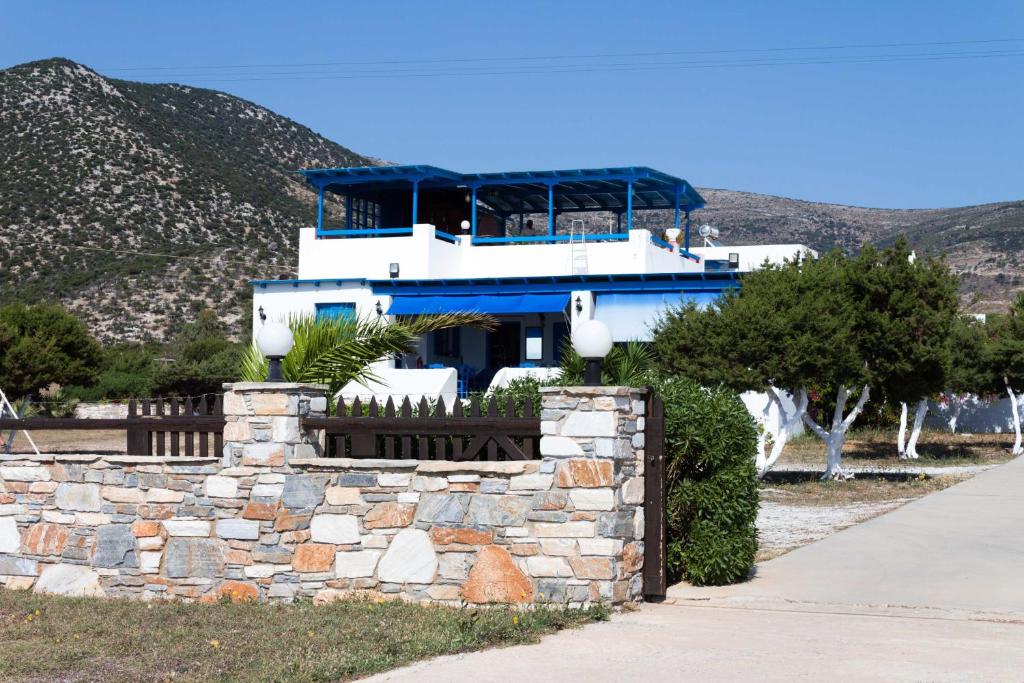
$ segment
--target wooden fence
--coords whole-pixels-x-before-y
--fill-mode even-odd
[[[450,413],[442,398],[433,407],[424,398],[414,407],[407,397],[397,408],[391,398],[382,408],[373,398],[365,408],[358,398],[349,407],[339,401],[335,416],[302,419],[304,427],[325,430],[327,439],[327,456],[334,457],[468,461],[474,460],[491,461],[539,459],[540,421],[532,401],[526,400],[519,410],[511,397],[501,407],[493,396],[483,407],[478,397],[472,397],[467,411],[457,399]]]
[[[126,434],[126,453],[130,455],[185,456],[219,456],[223,449],[224,420],[221,396],[210,402],[204,397],[196,401],[190,398],[184,398],[129,400],[127,418],[97,418],[93,419],[40,417],[19,419],[0,419],[0,430],[50,431],[55,430],[123,430]],[[89,452],[89,448],[83,448],[81,452]]]

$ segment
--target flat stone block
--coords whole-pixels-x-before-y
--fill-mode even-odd
[[[165,573],[168,578],[216,578],[223,574],[225,563],[225,543],[219,539],[197,538],[170,538],[166,546]]]
[[[0,575],[11,576],[37,576],[39,573],[37,561],[31,559],[18,557],[11,555],[0,555]]]
[[[358,543],[360,536],[357,517],[351,515],[329,514],[314,515],[310,523],[311,540],[317,542],[339,544],[351,544]]]
[[[21,545],[21,535],[14,517],[0,517],[0,553],[18,553]]]
[[[541,522],[531,523],[533,535],[539,538],[587,538],[594,537],[595,533],[595,526],[594,522],[584,521],[572,521],[561,523],[551,523]]]
[[[222,519],[216,521],[216,535],[221,538],[227,539],[246,540],[258,540],[260,523],[256,520],[238,519]]]
[[[554,477],[550,474],[535,473],[525,475],[513,476],[510,480],[509,490],[538,490],[545,491],[551,488]]]
[[[438,523],[461,523],[466,515],[465,496],[456,494],[429,494],[422,496],[416,511],[416,520],[425,522]]]
[[[335,556],[336,574],[337,578],[355,578],[372,577],[382,554],[381,550],[357,550],[359,551],[338,552]]]
[[[313,508],[320,505],[324,497],[325,488],[330,475],[322,474],[302,474],[300,475],[287,475],[282,496],[282,504],[288,508]]]
[[[135,538],[130,524],[111,524],[100,527],[96,530],[96,548],[93,562],[93,566],[106,568],[127,567],[135,568],[139,565],[135,553]]]
[[[584,452],[576,440],[565,436],[543,435],[540,440],[539,447],[542,456],[561,457],[582,456]]]
[[[338,506],[347,505],[360,505],[364,503],[359,488],[351,487],[331,486],[326,489],[326,500],[329,505],[334,505]]]
[[[96,484],[80,484],[63,482],[58,487],[55,493],[55,503],[58,508],[65,510],[70,510],[82,512],[100,512],[102,508],[102,500],[100,494],[100,486]]]
[[[466,520],[466,524],[474,526],[489,526],[518,527],[524,524],[531,505],[531,499],[521,496],[480,494],[471,496]]]
[[[49,481],[51,477],[49,470],[45,467],[41,466],[0,466],[0,479],[7,481],[28,482]]]
[[[98,597],[104,596],[104,592],[99,583],[99,576],[96,571],[86,566],[63,564],[45,566],[35,584],[33,592],[79,597],[89,596]]]
[[[609,488],[582,488],[571,490],[569,494],[570,501],[576,510],[585,510],[608,511],[614,509],[615,499],[613,490]]]
[[[526,559],[528,573],[532,576],[539,577],[569,577],[573,576],[572,569],[565,559],[558,557],[533,556]]]
[[[419,529],[404,529],[395,536],[379,563],[378,576],[382,581],[399,584],[410,583],[431,583],[434,579],[438,566],[438,560],[428,533]]]
[[[163,521],[164,528],[169,536],[174,537],[207,537],[210,535],[211,525],[209,521],[197,520],[178,520],[171,519]]]
[[[563,423],[560,431],[563,436],[580,437],[593,437],[616,436],[618,418],[616,413],[608,411],[593,411],[589,412],[571,412]]]
[[[211,476],[206,478],[204,485],[205,496],[212,498],[235,498],[238,494],[238,481],[235,477],[219,476]]]

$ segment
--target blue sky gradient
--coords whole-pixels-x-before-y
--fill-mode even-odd
[[[0,1],[0,66],[63,55],[111,76],[153,81],[170,80],[223,90],[280,112],[361,153],[403,163],[428,163],[467,172],[646,164],[684,177],[695,184],[855,205],[906,208],[952,206],[1024,198],[1024,2],[879,1],[843,2],[531,2],[221,3],[34,2]],[[715,50],[894,44],[1021,38],[1018,42],[810,51],[706,54]],[[884,60],[857,63],[734,65],[739,60],[799,60],[856,56]],[[438,62],[434,60],[551,56],[580,56],[555,62],[547,60]],[[705,53],[593,59],[581,55],[701,51]],[[990,53],[1015,52],[1014,56],[945,59],[949,52]],[[284,65],[241,69],[210,69],[222,65]],[[437,75],[449,70],[489,72],[485,75]],[[908,55],[936,55],[927,61],[904,61]],[[290,64],[373,62],[311,67]],[[570,65],[569,73],[552,73],[555,64]]]

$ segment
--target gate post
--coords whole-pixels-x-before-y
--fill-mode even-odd
[[[325,417],[327,405],[327,386],[318,384],[277,382],[224,384],[223,409],[225,421],[223,439],[223,462],[225,467],[249,466],[279,467],[292,460],[319,457],[322,453],[322,447],[316,435],[308,433],[302,425],[302,417]]]
[[[665,514],[666,481],[665,476],[664,421],[664,407],[661,398],[649,388],[647,398],[647,407],[644,460],[644,483],[645,554],[643,572],[644,596],[647,601],[658,601],[664,599],[667,591],[667,566]]]

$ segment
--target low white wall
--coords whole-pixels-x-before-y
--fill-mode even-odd
[[[1013,431],[1013,423],[1011,403],[1008,398],[988,401],[972,396],[963,405],[957,423],[957,431],[969,433],[1004,433]],[[953,413],[954,405],[934,401],[929,404],[929,411],[925,423],[928,428],[949,430],[949,421]]]
[[[83,402],[75,405],[74,416],[77,419],[117,419],[126,418],[128,414],[128,408],[127,403],[119,402]]]

